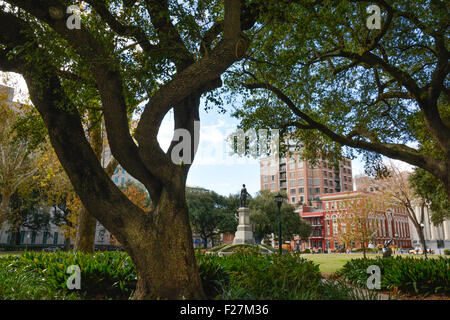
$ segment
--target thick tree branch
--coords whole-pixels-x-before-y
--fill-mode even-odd
[[[359,149],[376,152],[387,156],[391,158],[401,160],[406,162],[426,169],[438,175],[443,176],[447,175],[445,163],[441,163],[437,160],[418,152],[414,149],[400,144],[381,143],[377,138],[370,133],[361,131],[361,129],[351,131],[347,137],[336,133],[324,124],[316,121],[298,108],[295,103],[280,90],[268,83],[249,83],[244,86],[249,89],[265,89],[272,92],[291,109],[294,114],[314,128],[327,136],[334,141],[347,146]],[[372,142],[361,140],[355,140],[351,138],[362,134]]]

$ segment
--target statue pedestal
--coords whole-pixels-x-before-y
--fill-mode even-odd
[[[241,207],[238,209],[239,215],[239,224],[237,228],[233,242],[233,244],[255,244],[255,240],[254,242],[252,227],[250,223],[249,210],[249,208],[245,207]]]

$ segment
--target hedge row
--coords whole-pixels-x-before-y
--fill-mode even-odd
[[[378,257],[375,259],[353,259],[345,264],[343,268],[338,273],[354,284],[361,286],[365,286],[369,275],[366,271],[370,265],[376,265],[380,267],[381,275],[381,288],[389,290],[398,290],[411,293],[420,294],[424,294],[441,293],[450,294],[450,258],[440,257],[429,259],[397,256],[385,259]]]

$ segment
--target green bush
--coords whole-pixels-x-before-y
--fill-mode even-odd
[[[285,254],[280,256],[279,254],[263,255],[258,251],[253,249],[238,250],[234,255],[222,257],[222,264],[230,275],[230,282],[229,287],[223,290],[229,294],[230,291],[245,293],[245,296],[252,299],[303,299],[312,298],[310,294],[316,292],[315,288],[320,285],[321,277],[318,266],[312,262],[302,258],[297,254]]]
[[[450,255],[450,250],[449,249],[445,249],[444,251],[444,255]]]
[[[365,272],[370,265],[379,265],[381,273],[381,288],[391,290],[395,288],[402,291],[411,293],[420,294],[443,293],[450,294],[450,258],[439,257],[435,259],[424,259],[409,257],[402,257],[398,256],[385,259],[379,257],[375,259],[353,259],[345,264],[339,273],[346,279],[355,284],[361,286],[365,286],[369,274]]]
[[[377,248],[365,248],[366,253],[377,253],[382,249]],[[361,253],[363,252],[363,248],[354,248],[350,251],[355,252],[359,252],[357,253],[361,252]]]
[[[200,273],[205,294],[210,298],[214,298],[221,294],[223,288],[229,284],[229,275],[226,271],[224,267],[221,263],[222,259],[218,256],[214,254],[205,254],[200,252],[196,252],[196,258]]]
[[[307,253],[311,253],[310,249],[306,248],[302,253],[309,254]]]
[[[71,293],[59,290],[48,285],[47,281],[37,273],[32,271],[27,267],[16,268],[12,266],[8,266],[0,268],[0,300],[65,300],[70,299],[72,300],[80,298],[76,292]]]
[[[48,287],[66,293],[70,292],[67,288],[66,281],[70,275],[66,273],[68,266],[73,265],[79,265],[81,272],[81,288],[80,293],[82,297],[87,299],[100,298],[127,299],[136,286],[137,279],[135,270],[130,258],[126,254],[118,252],[105,252],[93,254],[88,254],[69,252],[54,252],[50,253],[40,252],[26,252],[19,256],[8,256],[0,259],[0,269],[8,266],[22,272],[26,266],[28,271],[35,273],[41,277],[46,281]]]

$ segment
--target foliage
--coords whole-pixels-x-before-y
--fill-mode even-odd
[[[225,269],[230,275],[229,287],[225,286],[225,292],[231,288],[235,291],[245,292],[245,294],[254,299],[297,299],[311,297],[315,292],[314,288],[319,285],[321,277],[318,266],[307,260],[302,258],[298,255],[292,255],[288,254],[282,255],[275,254],[262,255],[258,249],[248,248],[237,250],[234,254],[220,258]],[[216,257],[212,259],[220,259]]]
[[[18,135],[15,125],[21,118],[26,117],[29,111],[29,106],[24,106],[8,103],[6,94],[0,94],[0,195],[1,199],[0,208],[0,226],[6,219],[6,214],[11,213],[8,209],[10,199],[15,192],[22,191],[28,193],[24,189],[28,188],[37,171],[36,165],[40,155],[40,150],[25,137]]]
[[[364,255],[365,255],[367,244],[373,240],[374,235],[377,231],[379,229],[377,216],[387,208],[387,206],[384,202],[384,200],[374,195],[366,194],[366,195],[354,198],[352,198],[342,202],[342,207],[338,219],[338,241],[348,247],[351,247],[353,242],[357,242],[362,246]]]
[[[136,272],[130,259],[126,254],[114,252],[107,252],[97,253],[93,255],[76,252],[59,252],[54,253],[32,252],[26,252],[19,256],[8,256],[0,259],[0,269],[8,266],[20,270],[25,267],[30,271],[34,272],[44,278],[49,288],[63,292],[68,293],[66,282],[69,276],[66,272],[69,265],[78,265],[81,270],[81,296],[88,299],[97,297],[119,299],[127,299],[135,288],[136,282]]]
[[[269,190],[263,190],[254,198],[249,200],[250,218],[251,222],[254,226],[254,235],[257,240],[262,240],[266,234],[274,233],[278,237],[278,211],[277,204],[274,197],[275,194],[270,192]],[[303,238],[307,238],[311,232],[311,228],[298,214],[294,212],[294,207],[284,201],[280,210],[281,214],[282,234],[283,240],[291,240],[294,235],[299,235]]]
[[[371,30],[366,27],[368,2],[341,0],[316,2],[304,1],[277,2],[263,17],[264,21],[252,39],[252,50],[242,64],[229,73],[226,81],[232,93],[241,93],[236,100],[244,98],[244,104],[233,113],[239,119],[243,129],[279,128],[281,136],[287,136],[302,145],[303,158],[315,159],[319,153],[330,159],[336,160],[343,154],[350,157],[363,152],[367,171],[374,173],[382,169],[380,154],[419,166],[448,181],[450,110],[448,100],[448,11],[443,1],[406,0],[391,2],[381,1],[377,2],[381,10],[381,30]],[[435,86],[435,91],[426,89]]]
[[[48,285],[47,280],[35,272],[30,270],[30,267],[25,266],[18,268],[10,265],[0,268],[0,300],[75,300],[79,299],[78,295],[75,293],[64,292]]]
[[[424,294],[441,293],[450,294],[450,259],[442,257],[426,259],[396,256],[398,257],[369,259],[353,259],[345,264],[340,273],[344,278],[356,285],[365,286],[369,274],[365,272],[370,265],[376,265],[380,267],[381,275],[381,289],[394,290],[399,290],[415,294]]]
[[[449,249],[445,249],[444,252],[445,255],[450,255],[450,250]]]
[[[431,211],[431,219],[434,225],[440,225],[445,219],[450,219],[450,199],[448,198],[444,184],[439,180],[428,172],[419,168],[415,168],[413,174],[409,177],[410,179],[411,186],[417,196],[426,200],[430,207]]]
[[[0,298],[6,299],[127,299],[136,287],[136,275],[134,266],[126,253],[120,252],[108,252],[92,254],[65,252],[44,253],[40,252],[27,252],[19,256],[7,256],[0,258]],[[247,248],[224,258],[214,254],[207,254],[197,251],[196,257],[205,292],[210,299],[373,299],[369,297],[357,296],[351,289],[339,282],[322,281],[317,265],[297,255],[285,254],[281,256],[277,254],[262,255],[259,251]],[[73,292],[66,289],[66,282],[69,276],[66,272],[68,266],[74,264],[81,268],[81,290]]]
[[[197,262],[199,270],[202,280],[203,288],[207,296],[212,298],[216,297],[222,293],[223,287],[229,283],[230,279],[230,275],[225,269],[222,263],[222,259],[218,256],[214,254],[207,255],[197,252],[196,257]]]
[[[149,212],[151,208],[151,201],[147,191],[145,189],[142,185],[131,181],[127,181],[121,188],[124,193],[128,198],[131,202],[132,202],[137,206],[146,212]]]
[[[220,195],[213,191],[200,188],[186,188],[186,200],[189,211],[190,221],[194,232],[199,233],[204,242],[206,248],[208,238],[213,240],[213,237],[219,232],[235,232],[237,225],[236,211],[233,211],[234,206],[232,197],[227,198]]]

